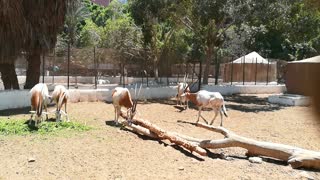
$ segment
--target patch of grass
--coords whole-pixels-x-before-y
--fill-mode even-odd
[[[39,134],[54,134],[59,132],[70,131],[87,131],[93,128],[80,123],[74,122],[57,122],[59,123],[53,122],[49,122],[45,121],[38,124],[38,128],[33,125],[28,125],[28,121],[22,120],[12,120],[14,119],[8,120],[0,119],[0,135],[18,135]]]

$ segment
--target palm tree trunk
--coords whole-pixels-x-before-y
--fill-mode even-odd
[[[25,84],[24,89],[30,89],[35,85],[39,83],[40,71],[41,60],[40,57],[40,52],[32,52],[27,58],[28,66],[26,78],[26,80]]]
[[[13,63],[11,64],[1,64],[0,68],[1,78],[3,82],[5,90],[6,89],[19,89],[19,86],[14,64]]]

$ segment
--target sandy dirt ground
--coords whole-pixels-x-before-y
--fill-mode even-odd
[[[313,170],[295,170],[283,162],[264,158],[262,164],[254,164],[249,162],[245,155],[246,151],[240,148],[233,148],[210,150],[209,157],[203,157],[176,146],[167,141],[152,140],[123,129],[114,125],[114,110],[112,104],[101,102],[82,102],[69,105],[69,113],[72,121],[79,121],[95,128],[86,132],[78,132],[67,135],[47,136],[39,135],[17,136],[0,136],[0,179],[299,179],[301,174],[306,174],[320,180],[320,172]],[[267,103],[266,96],[238,95],[225,97],[229,118],[225,119],[224,126],[240,135],[258,140],[287,144],[313,150],[320,151],[320,123],[313,115],[311,107],[284,107]],[[222,136],[180,121],[195,122],[197,115],[197,110],[193,107],[185,111],[181,111],[175,107],[175,101],[171,100],[140,102],[137,108],[139,112],[138,116],[154,123],[166,130],[204,139],[215,139],[222,138]],[[4,111],[0,112],[0,116],[9,116],[28,119],[27,109]],[[210,120],[213,116],[213,112],[206,111],[202,114]],[[227,160],[219,159],[221,152],[230,158]],[[213,124],[218,126],[220,122],[220,116]],[[35,162],[27,162],[30,157],[35,158]]]

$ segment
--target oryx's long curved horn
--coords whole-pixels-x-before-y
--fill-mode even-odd
[[[136,98],[134,102],[133,109],[134,112],[136,110],[137,102],[139,98],[142,86],[142,84],[140,84],[140,89],[139,87],[138,96],[137,94]]]
[[[137,84],[136,82],[135,89],[135,94],[134,98],[137,99],[136,92],[137,88]]]

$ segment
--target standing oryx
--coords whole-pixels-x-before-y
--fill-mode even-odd
[[[177,106],[179,101],[181,107],[182,104],[186,110],[187,108],[188,110],[188,104],[189,100],[186,98],[181,96],[182,94],[186,92],[190,92],[190,89],[187,83],[188,74],[184,76],[184,80],[183,82],[179,82],[177,88],[177,96],[176,94]]]
[[[187,92],[181,95],[181,96],[185,97],[184,96],[196,105],[199,109],[197,123],[198,123],[200,116],[207,124],[208,122],[201,116],[201,112],[202,108],[206,107],[211,108],[214,110],[215,114],[210,124],[211,125],[212,125],[219,112],[221,117],[221,121],[220,126],[224,125],[223,124],[223,114],[227,117],[228,117],[226,111],[224,100],[222,96],[219,92],[209,92],[205,90],[201,90],[196,93],[191,93]]]
[[[31,89],[29,93],[31,94],[31,117],[29,123],[30,126],[34,114],[36,114],[35,119],[35,126],[37,126],[38,122],[39,120],[40,122],[43,118],[42,115],[45,114],[46,114],[46,119],[48,119],[48,116],[47,105],[50,101],[51,97],[49,95],[48,89],[47,85],[42,83],[38,83]],[[46,111],[47,112],[43,112],[43,107]]]
[[[127,116],[129,123],[132,120],[136,113],[136,110],[137,102],[141,89],[142,85],[140,85],[140,88],[137,96],[137,84],[135,87],[135,98],[134,102],[132,101],[130,93],[128,89],[127,88],[117,87],[113,90],[112,95],[112,99],[115,111],[115,121],[117,125],[118,123],[118,119],[121,113],[121,107],[123,107],[127,108]]]

